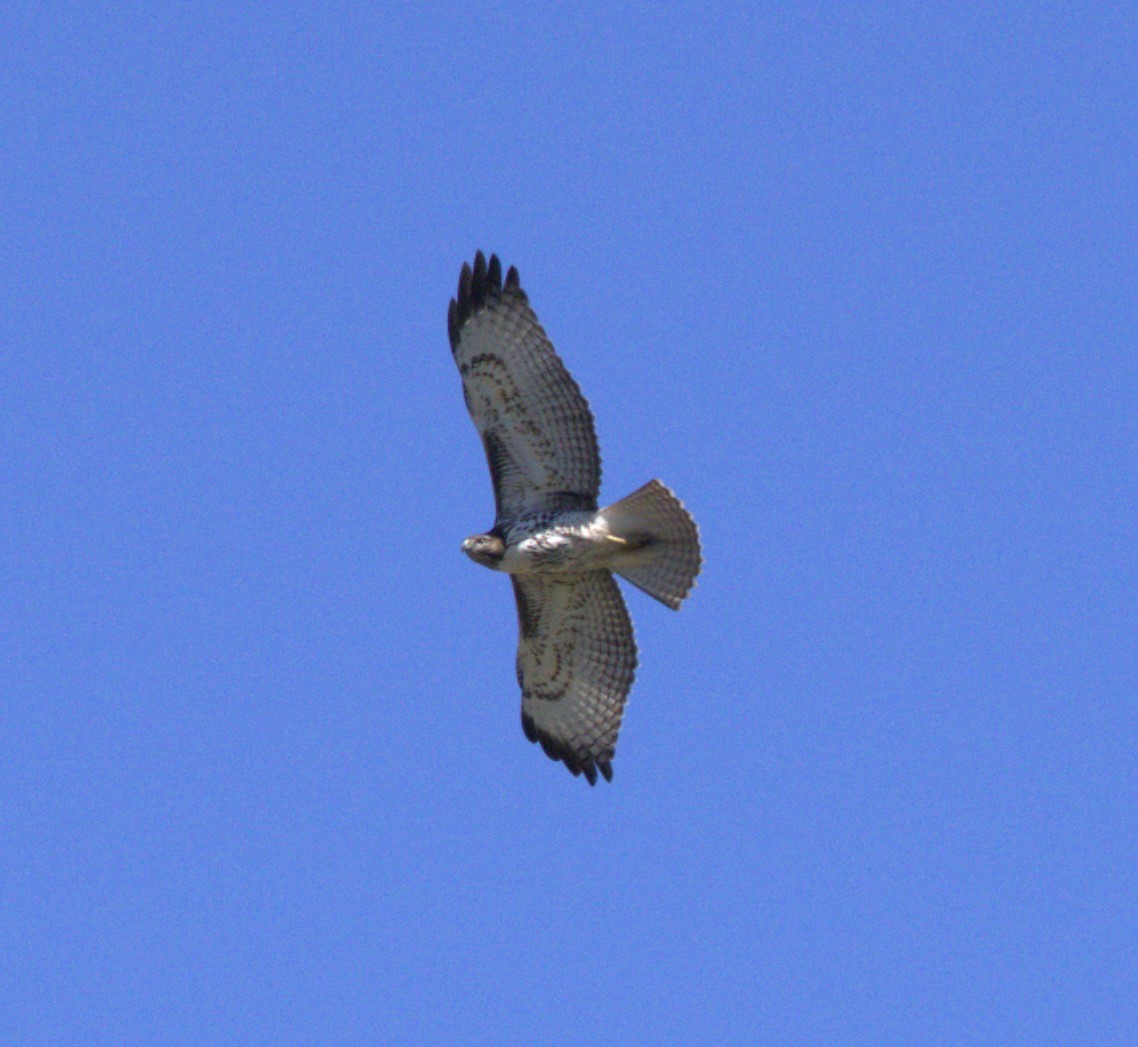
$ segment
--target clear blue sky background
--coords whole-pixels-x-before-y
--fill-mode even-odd
[[[1125,5],[623,5],[7,4],[0,18],[3,228],[0,240],[0,1041],[6,1044],[416,1043],[1129,1044],[1138,1028],[1138,547],[1135,540],[1138,440],[1138,16]],[[677,490],[702,524],[707,568],[680,616],[628,592],[643,655],[610,784],[590,789],[522,738],[513,663],[516,626],[509,585],[459,554],[460,539],[492,521],[491,487],[447,347],[445,317],[461,263],[480,247],[511,263],[597,414],[609,501],[657,475]]]

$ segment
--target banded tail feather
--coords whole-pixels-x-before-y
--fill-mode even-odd
[[[658,480],[653,480],[625,498],[602,510],[599,515],[613,540],[626,547],[626,551],[615,558],[611,567],[626,580],[673,610],[678,610],[693,587],[702,565],[698,528],[694,520],[674,493]]]

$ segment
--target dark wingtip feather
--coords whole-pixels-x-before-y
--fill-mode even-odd
[[[521,720],[524,734],[528,741],[535,743],[538,741],[538,734],[533,719],[526,714],[523,709]]]
[[[532,718],[523,711],[521,719],[524,734],[529,741],[538,743],[547,756],[554,761],[562,762],[575,777],[584,776],[592,787],[596,785],[599,770],[607,782],[612,780],[611,757],[592,758],[580,756],[566,745],[541,732],[536,726]]]
[[[485,301],[486,287],[487,265],[485,255],[479,250],[475,255],[472,280],[472,296],[476,305],[480,305]]]
[[[448,334],[452,350],[456,348],[462,326],[485,307],[488,300],[508,292],[525,297],[521,289],[516,267],[511,266],[506,275],[505,284],[503,288],[501,262],[493,253],[488,260],[480,249],[475,255],[473,267],[468,263],[463,264],[460,274],[457,298],[452,300],[448,316]]]

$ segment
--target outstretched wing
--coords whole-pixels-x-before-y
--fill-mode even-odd
[[[574,775],[583,774],[595,785],[598,771],[611,782],[613,757],[625,703],[635,675],[637,653],[632,625],[619,588],[608,570],[599,570],[571,576],[511,575],[519,616],[518,679],[523,692],[522,725],[528,740],[539,743],[550,758],[563,761]]]
[[[516,268],[510,267],[503,286],[499,259],[492,255],[488,266],[483,253],[477,252],[473,268],[463,264],[456,299],[451,299],[448,316],[449,341],[462,378],[466,404],[483,441],[492,477],[498,522],[532,511],[580,509],[596,511],[600,477],[600,460],[592,414],[576,382],[561,362],[521,289]]]

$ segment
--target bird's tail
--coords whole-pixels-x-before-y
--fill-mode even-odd
[[[611,568],[628,581],[672,609],[677,610],[693,586],[702,564],[698,528],[691,516],[677,497],[658,480],[653,480],[620,501],[602,510],[600,516],[612,540],[623,548],[612,559]]]

